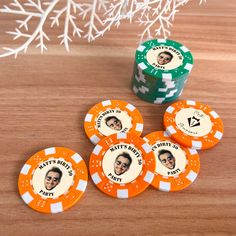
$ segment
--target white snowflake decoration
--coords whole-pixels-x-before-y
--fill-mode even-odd
[[[50,40],[50,39],[44,28],[46,22],[50,21],[52,28],[60,25],[60,21],[64,21],[64,31],[58,36],[60,43],[64,45],[67,51],[69,51],[69,43],[72,42],[72,37],[84,37],[90,42],[102,36],[114,26],[119,27],[122,20],[128,20],[131,22],[138,22],[140,26],[144,26],[144,30],[140,35],[140,42],[155,37],[160,37],[167,38],[170,34],[170,28],[177,12],[180,7],[188,3],[189,0],[129,0],[94,0],[90,2],[83,3],[76,0],[63,0],[64,5],[61,9],[62,0],[21,0],[13,0],[8,6],[4,5],[0,12],[3,13],[25,16],[24,20],[16,20],[18,25],[15,30],[6,33],[13,35],[15,40],[21,38],[25,38],[25,42],[17,48],[10,48],[4,47],[5,52],[0,54],[0,58],[12,55],[16,56],[21,52],[26,52],[29,46],[35,41],[37,42],[36,47],[41,49],[41,53],[48,49],[45,42]],[[37,26],[30,32],[29,25],[35,17],[38,21]],[[207,0],[199,0],[200,5]]]

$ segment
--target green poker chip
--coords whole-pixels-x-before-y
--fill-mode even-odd
[[[172,101],[178,98],[182,93],[185,85],[188,79],[190,73],[193,66],[193,58],[191,53],[188,48],[181,44],[177,42],[171,40],[159,39],[155,39],[143,43],[137,48],[136,52],[132,78],[132,88],[135,94],[141,99],[152,103],[161,104]]]
[[[182,79],[182,78],[190,76],[189,75],[189,73],[184,74],[178,77],[176,77],[173,79],[174,78],[170,79],[160,78],[149,75],[144,73],[145,72],[141,70],[138,66],[137,64],[135,69],[135,66],[134,69],[134,73],[138,75],[140,77],[145,77],[145,78],[153,80],[155,83],[164,82],[174,81],[175,82]]]
[[[153,92],[148,89],[150,88],[143,86],[145,85],[140,85],[133,83],[132,82],[132,86],[135,86],[137,89],[138,90],[136,94],[140,97],[147,98],[149,100],[154,100],[158,97],[166,98],[167,99],[171,98],[175,98],[179,96],[183,90],[183,88],[177,88],[167,89],[163,91],[159,92],[160,91],[153,93]]]
[[[137,82],[136,80],[132,80],[132,87],[135,87],[137,91],[134,93],[142,99],[145,100],[152,102],[156,100],[156,98],[164,98],[167,100],[171,99],[172,100],[176,99],[179,95],[180,96],[183,90],[186,83],[186,80],[181,83],[174,86],[166,87],[149,87],[145,85],[147,84]]]
[[[139,68],[146,74],[156,78],[170,80],[177,78],[190,73],[193,66],[193,58],[191,53],[188,48],[181,44],[177,42],[171,40],[159,39],[155,39],[143,43],[137,48],[135,57],[135,61]]]
[[[136,91],[137,88],[135,87],[136,86],[132,87],[134,93],[141,99],[147,102],[157,104],[163,104],[169,102],[171,102],[177,99],[178,99],[179,95],[179,94],[176,95],[169,98],[163,97],[156,97],[152,99],[148,98],[147,96],[143,96],[141,93]]]
[[[187,80],[188,80],[188,76],[184,76],[175,81],[156,81],[154,77],[154,79],[148,76],[139,76],[139,75],[134,73],[133,76],[132,80],[136,83],[142,85],[144,85],[148,87],[152,90],[163,89],[167,87],[168,88],[178,87],[182,87]]]
[[[133,76],[132,83],[137,86],[139,87],[143,86],[141,87],[147,88],[148,92],[155,97],[156,96],[162,95],[166,93],[166,94],[171,90],[176,89],[181,90],[183,89],[188,78],[186,76],[182,78],[175,82],[174,81],[164,82],[159,81],[157,84],[154,80],[153,80],[146,77],[141,78],[134,74]]]
[[[135,86],[131,88],[133,89],[133,90],[136,95],[141,99],[147,102],[155,104],[164,104],[168,102],[172,102],[172,101],[177,99],[178,97],[178,95],[175,96],[170,98],[161,97],[157,97],[154,99],[150,99],[145,96],[142,96],[139,92],[137,93],[135,89],[137,88]]]
[[[153,88],[152,90],[144,85],[133,82],[132,85],[132,86],[136,86],[142,95],[143,96],[145,96],[150,99],[155,99],[157,97],[167,97],[165,98],[171,97],[175,94],[179,94],[183,89],[183,85],[182,87],[166,88],[162,88],[156,89],[156,92]]]
[[[160,104],[172,101],[178,98],[181,94],[183,90],[177,89],[172,89],[165,93],[160,94],[152,95],[148,92],[147,88],[143,86],[139,86],[133,83],[132,84],[132,88],[134,92],[137,96],[143,100],[153,103]]]

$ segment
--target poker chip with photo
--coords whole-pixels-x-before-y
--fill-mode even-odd
[[[102,138],[108,136],[112,134],[132,132],[139,136],[141,135],[143,128],[143,119],[141,114],[137,108],[131,104],[124,101],[118,100],[107,100],[99,103],[92,107],[88,112],[85,117],[84,122],[84,127],[86,134],[90,140],[93,144],[97,144]]]
[[[38,212],[47,213],[56,213],[61,212],[73,206],[81,197],[84,193],[87,185],[88,175],[86,164],[79,154],[67,148],[61,147],[52,147],[38,152],[29,158],[22,168],[19,176],[18,183],[19,192],[24,202],[30,207]]]
[[[153,179],[155,166],[155,157],[149,145],[140,137],[132,133],[116,133],[118,134],[113,134],[102,139],[95,147],[90,157],[89,170],[93,181],[100,190],[110,196],[117,198],[128,198],[133,197],[141,193],[149,186]]]
[[[154,39],[145,42],[137,48],[135,57],[134,70],[132,78],[132,89],[137,96],[143,100],[152,103],[160,104],[172,101],[176,99],[182,94],[183,90],[193,66],[193,57],[191,53],[187,47],[177,42],[172,40],[160,39]]]
[[[168,137],[167,133],[163,131],[156,131],[145,136],[144,138],[152,148],[152,149],[155,154],[156,161],[155,174],[151,185],[160,190],[165,192],[183,190],[195,181],[198,175],[200,168],[200,161],[199,156],[196,150],[183,147]]]

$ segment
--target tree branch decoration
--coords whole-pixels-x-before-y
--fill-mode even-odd
[[[62,44],[69,53],[69,45],[72,41],[72,37],[84,38],[91,42],[102,36],[114,26],[118,28],[123,20],[127,20],[131,23],[135,22],[144,28],[143,32],[139,35],[140,43],[145,40],[157,37],[167,38],[171,34],[170,29],[173,24],[174,18],[180,7],[188,3],[190,0],[101,0],[97,0],[82,2],[75,0],[17,0],[11,0],[10,5],[5,5],[0,9],[0,13],[19,15],[25,19],[21,20],[16,20],[17,26],[14,31],[9,31],[5,33],[12,35],[14,40],[21,38],[25,40],[21,46],[14,48],[3,47],[4,52],[0,56],[3,57],[14,55],[15,59],[20,52],[26,53],[29,46],[36,41],[36,48],[40,49],[42,53],[47,50],[46,42],[51,39],[45,30],[45,23],[50,22],[51,28],[58,27],[62,21],[64,25],[63,32],[58,36],[61,46]],[[37,24],[34,29],[30,29],[29,25],[32,20],[37,20]],[[200,5],[207,0],[198,0]]]

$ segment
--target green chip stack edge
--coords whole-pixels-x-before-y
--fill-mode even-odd
[[[136,51],[134,67],[132,79],[132,89],[137,96],[142,99],[148,102],[152,103],[161,104],[172,101],[176,99],[181,95],[190,73],[193,66],[193,58],[191,53],[188,48],[181,44],[177,42],[171,40],[161,39],[153,39],[145,42],[138,47]]]

